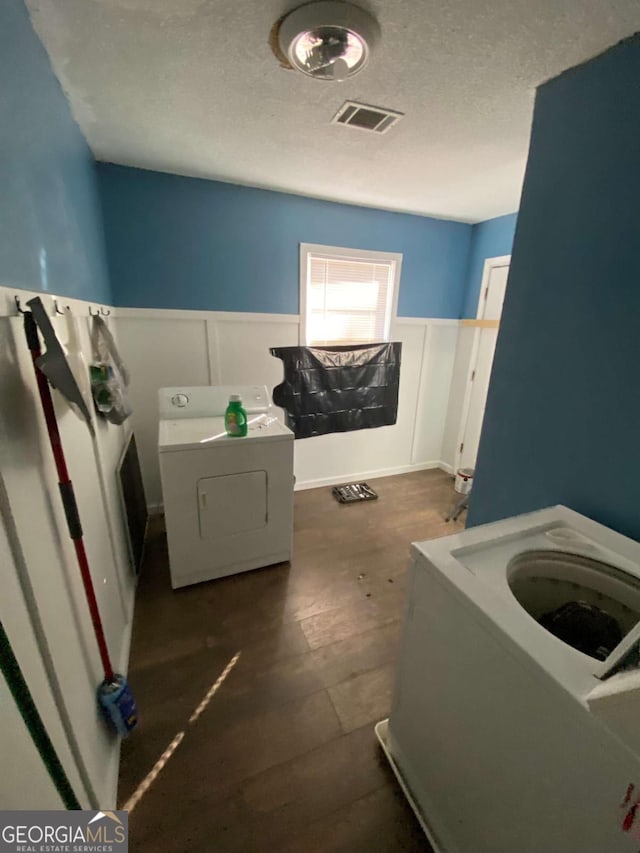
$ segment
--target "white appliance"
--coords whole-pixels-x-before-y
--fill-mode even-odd
[[[415,544],[402,642],[390,718],[375,727],[381,743],[435,850],[454,853],[637,853],[640,848],[640,670],[637,665],[640,627],[640,545],[562,506],[474,528],[443,539]],[[613,649],[591,656],[553,635],[537,619],[570,601],[583,601],[611,614],[620,626],[622,638]]]
[[[172,587],[179,587],[289,560],[292,550],[293,500],[293,433],[272,414],[267,388],[263,386],[201,386],[159,389],[159,455]],[[230,437],[225,433],[224,416],[230,394],[240,394],[248,416],[248,436]]]

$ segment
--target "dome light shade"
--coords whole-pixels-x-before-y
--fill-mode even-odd
[[[280,27],[279,36],[280,48],[294,68],[317,79],[340,81],[352,76],[364,68],[379,37],[379,26],[373,17],[359,7],[337,0],[319,0],[298,8],[284,18]]]

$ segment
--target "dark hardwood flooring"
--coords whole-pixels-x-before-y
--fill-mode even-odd
[[[345,506],[335,502],[328,487],[295,494],[294,561],[172,592],[162,517],[153,518],[137,598],[129,675],[140,709],[140,726],[123,744],[118,801],[124,805],[179,731],[186,733],[178,748],[130,816],[131,851],[231,853],[357,853],[431,850],[397,785],[374,736],[373,725],[388,715],[407,575],[410,542],[446,535],[462,528],[463,522],[443,522],[455,498],[452,478],[437,469],[371,481],[380,500]],[[242,653],[233,669],[195,724],[188,718],[235,653]]]

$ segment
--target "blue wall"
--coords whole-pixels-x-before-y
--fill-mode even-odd
[[[93,158],[79,129],[72,118],[67,101],[51,69],[47,55],[32,27],[23,0],[1,0],[0,5],[0,284],[12,287],[46,291],[103,302],[111,301],[104,254],[103,237]]]
[[[465,294],[467,261],[471,235],[470,225],[316,200],[310,198],[99,163],[98,168],[110,270],[116,304],[124,306],[278,313],[299,313],[299,242],[305,242],[404,253],[398,311],[400,316],[459,317]]]
[[[477,316],[478,305],[485,259],[511,254],[517,217],[517,213],[512,213],[479,223],[473,226],[467,273],[466,295],[461,316],[465,318],[473,318]]]
[[[562,502],[632,537],[640,538],[640,247],[640,35],[635,36],[586,64],[568,72],[541,87],[537,96],[528,166],[478,460],[469,518],[472,525]]]

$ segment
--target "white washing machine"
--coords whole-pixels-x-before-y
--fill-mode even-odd
[[[293,433],[273,415],[266,386],[203,386],[198,387],[165,388],[159,389],[159,456],[172,586],[175,588],[289,560],[292,552],[293,502]],[[240,393],[248,416],[248,433],[246,437],[230,437],[225,433],[224,414],[230,395]]]
[[[413,559],[400,656],[390,718],[375,727],[382,745],[435,850],[458,853],[638,853],[640,846],[640,545],[564,507],[560,506],[464,531],[451,537],[412,545]],[[603,640],[588,619],[577,632],[560,639],[551,615],[574,610],[607,616],[607,642],[587,652],[583,641]]]

